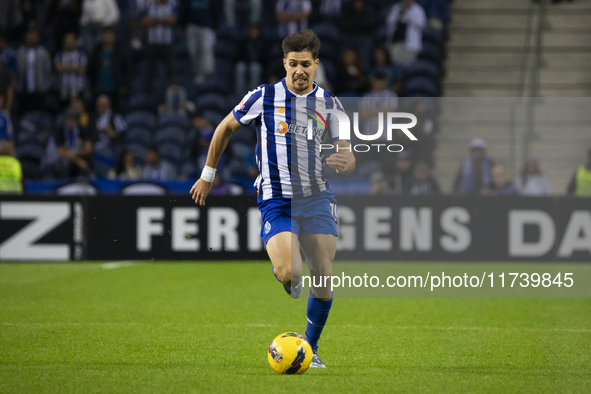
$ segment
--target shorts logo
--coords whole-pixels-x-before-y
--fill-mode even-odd
[[[265,234],[268,234],[270,232],[271,228],[271,224],[267,221],[266,220],[264,227]]]

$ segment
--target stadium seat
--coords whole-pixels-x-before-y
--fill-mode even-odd
[[[136,143],[128,143],[126,147],[126,148],[134,154],[134,159],[137,164],[141,166],[143,166],[145,163],[147,151],[147,147],[145,145]]]
[[[418,60],[422,60],[424,59],[431,60],[439,64],[441,63],[442,57],[442,51],[440,46],[431,42],[426,42],[428,43],[423,44],[422,50],[420,52],[418,56]]]
[[[227,106],[226,101],[223,95],[214,93],[208,93],[198,97],[195,103],[197,111],[214,110],[219,111],[223,113],[227,112]]]
[[[243,160],[249,158],[253,153],[253,148],[245,144],[239,143],[234,143],[231,147],[234,158],[235,157]]]
[[[19,129],[16,135],[16,140],[17,144],[34,143],[40,142],[38,138],[38,133],[33,130],[22,128],[23,129]]]
[[[339,50],[339,46],[340,45],[329,42],[324,43],[324,41],[321,46],[319,55],[321,59],[327,59],[334,62],[338,62],[340,53]]]
[[[102,178],[106,177],[108,173],[115,165],[115,161],[112,156],[109,152],[99,152],[95,151],[94,156],[94,169],[93,167],[94,172],[97,176]]]
[[[181,146],[185,143],[185,132],[183,128],[171,126],[171,127],[162,128],[157,131],[154,137],[154,142],[159,145],[167,143],[174,143]]]
[[[157,124],[158,128],[161,128],[169,126],[176,126],[182,128],[186,128],[189,126],[189,122],[188,118],[184,115],[178,114],[163,114],[158,117]]]
[[[43,176],[43,172],[41,164],[44,156],[45,148],[40,144],[35,142],[31,142],[20,145],[16,147],[16,155],[21,164],[24,179],[39,179]]]
[[[438,96],[438,88],[436,82],[432,79],[427,77],[421,76],[417,76],[406,80],[404,86],[404,92],[405,96],[411,96],[416,97],[421,96],[430,97],[434,97]]]
[[[338,45],[341,40],[341,33],[339,29],[336,25],[330,23],[325,22],[319,23],[312,26],[311,28],[317,35],[321,39],[323,47],[327,42]]]
[[[38,161],[40,164],[44,155],[45,150],[43,146],[36,142],[28,142],[30,143],[21,144],[16,147],[16,155],[19,160],[28,159]]]
[[[125,115],[125,120],[129,127],[140,127],[152,130],[156,123],[155,118],[153,114],[147,111],[143,111],[139,110],[141,111],[136,111],[130,112]]]
[[[215,44],[214,48],[215,58],[222,58],[234,61],[237,49],[235,43],[231,41],[225,40],[220,40]]]
[[[321,61],[327,78],[330,82],[334,84],[337,78],[337,69],[336,62],[332,61],[328,59],[322,59]]]
[[[424,76],[432,78],[436,81],[438,81],[440,76],[439,69],[435,63],[425,60],[418,60],[410,65],[407,69],[405,73],[405,78],[411,78],[415,76]]]
[[[223,112],[215,110],[204,110],[203,113],[204,117],[215,127],[224,119],[225,115]]]
[[[428,26],[423,30],[422,35],[422,42],[425,43],[433,43],[440,46],[443,44],[443,35],[442,31],[431,26]]]
[[[198,177],[198,171],[199,171],[196,164],[188,160],[184,160],[182,165],[180,167],[180,173],[189,177]]]
[[[227,81],[222,80],[215,78],[209,78],[200,84],[196,88],[196,93],[200,95],[207,93],[217,93],[225,95],[228,91]],[[217,68],[217,63],[216,66]]]
[[[140,144],[147,147],[152,143],[152,137],[149,129],[138,127],[132,127],[125,132],[125,139],[127,143]]]
[[[217,38],[219,40],[236,41],[240,38],[239,36],[239,32],[233,27],[225,25],[223,25],[218,28],[216,32]]]
[[[193,99],[195,96],[195,87],[194,82],[193,84],[194,78],[190,75],[176,75],[178,76],[173,76],[172,80],[175,81],[181,85],[186,90],[188,99]]]
[[[188,58],[189,54],[187,46],[186,41],[181,39],[181,40],[176,41],[173,46],[174,57],[178,59],[181,58]]]
[[[234,72],[234,61],[229,59],[221,58],[216,58],[215,63],[215,72],[216,78],[222,80],[227,81],[231,84],[233,80]]]
[[[386,35],[387,37],[387,27],[384,25],[379,27],[374,35],[374,46],[377,47],[384,47],[387,40]]]
[[[167,143],[159,146],[159,151],[162,157],[168,161],[172,164],[176,166],[181,162],[182,156],[182,151],[181,147],[177,144],[173,143]]]
[[[193,75],[193,68],[191,62],[189,58],[177,58],[174,62],[174,74],[188,77],[192,77]]]
[[[140,110],[155,112],[158,105],[158,100],[155,96],[142,94],[136,94],[129,97],[128,108],[129,111]]]
[[[39,130],[53,130],[54,124],[54,119],[50,112],[42,111],[32,111],[24,114],[22,118],[22,121],[28,122],[33,125]]]

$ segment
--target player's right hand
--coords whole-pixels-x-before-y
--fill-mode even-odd
[[[197,181],[192,188],[190,192],[194,201],[201,206],[205,205],[205,200],[212,188],[212,183],[206,181],[200,178]]]

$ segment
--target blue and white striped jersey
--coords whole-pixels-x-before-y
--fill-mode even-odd
[[[256,123],[257,135],[256,158],[260,174],[255,183],[263,200],[278,197],[291,198],[306,197],[327,190],[329,186],[323,175],[323,156],[320,149],[320,145],[328,132],[333,142],[339,139],[337,116],[329,114],[325,117],[326,123],[314,112],[323,108],[344,110],[337,98],[314,83],[314,90],[307,95],[303,96],[290,92],[284,79],[274,84],[262,85],[248,93],[233,111],[234,116],[241,125],[249,125],[254,119]],[[308,119],[312,119],[314,139],[308,140],[307,135]]]

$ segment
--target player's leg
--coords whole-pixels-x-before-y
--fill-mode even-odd
[[[332,234],[313,234],[303,233],[300,237],[300,241],[309,266],[313,284],[320,285],[312,287],[308,301],[307,310],[307,319],[306,338],[312,347],[314,352],[314,356],[311,367],[316,367],[325,368],[326,366],[320,359],[317,354],[318,343],[332,306],[332,294],[331,287],[332,265],[336,251],[337,237]]]
[[[302,273],[302,262],[300,252],[298,236],[294,233],[287,231],[274,234],[267,242],[267,251],[273,265],[273,272],[277,279],[286,286],[299,283]]]

